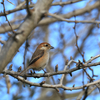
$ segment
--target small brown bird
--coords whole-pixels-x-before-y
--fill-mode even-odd
[[[43,43],[41,43],[37,48],[33,54],[32,57],[28,66],[25,70],[20,73],[21,75],[28,71],[29,69],[38,70],[38,71],[43,70],[45,73],[44,69],[47,65],[49,60],[49,53],[50,49],[54,49],[55,48],[48,43],[46,42]]]

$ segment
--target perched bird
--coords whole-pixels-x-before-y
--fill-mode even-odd
[[[50,49],[54,49],[55,48],[48,43],[46,42],[42,43],[37,47],[37,48],[33,54],[28,66],[25,70],[20,73],[21,75],[28,71],[29,69],[38,70],[38,71],[43,70],[45,73],[44,69],[47,65],[49,60],[49,53]]]

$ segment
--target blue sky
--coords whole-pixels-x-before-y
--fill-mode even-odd
[[[61,44],[63,41],[60,36],[59,31],[64,35],[64,39],[68,45],[74,38],[74,31],[73,26],[74,28],[75,23],[69,23],[62,21],[64,22],[57,22],[50,24],[48,28],[49,32],[49,39],[48,39],[50,44],[55,47],[55,50],[54,50],[50,52],[55,52],[58,47],[61,51],[63,47]],[[100,38],[98,37],[100,32],[100,28],[95,27],[93,31],[92,32],[91,36],[89,36],[85,42],[84,48],[83,50],[85,53],[84,58],[85,56],[85,60],[91,59],[89,58],[98,54],[99,54],[100,48],[98,45],[99,41],[100,43]],[[84,8],[89,0],[85,0],[77,3],[67,5],[63,7],[63,9],[62,10],[61,7],[62,6],[52,6],[49,11],[50,13],[54,13],[58,12],[61,9],[61,10],[61,14],[65,14],[78,9],[83,8]],[[19,66],[23,66],[23,58],[25,43],[19,48],[19,51],[21,51],[17,53],[11,62],[11,63],[8,64],[8,66],[13,63],[13,70],[16,72]],[[15,84],[14,86],[13,84],[10,90],[10,94],[9,96],[6,92],[7,90],[6,88],[5,79],[3,78],[1,83],[0,84],[2,87],[2,93],[0,92],[1,99],[4,100],[8,98],[12,99],[12,94],[16,94],[16,92],[18,88]],[[76,29],[77,35],[80,31],[81,33],[78,42],[79,47],[81,45],[86,34],[91,24],[85,24],[79,23],[76,25]],[[62,57],[62,52],[60,52],[56,55],[54,55],[50,58],[54,58],[52,60],[51,66],[53,67],[58,64],[60,66],[59,69],[59,70],[63,70],[65,63],[63,55]],[[78,50],[77,49],[74,43],[73,46],[71,45],[65,48],[63,53],[69,60],[70,56],[73,56],[75,52],[74,50]],[[15,6],[6,1],[5,3],[6,7],[6,11],[14,9],[17,6]],[[27,99],[23,99],[25,100],[29,99],[27,98],[29,94],[28,87],[25,87],[24,90],[19,96],[21,95],[25,97]],[[76,86],[78,86],[82,85],[82,74],[75,79]],[[99,76],[96,78],[95,78],[96,80],[100,78],[99,72],[100,68],[99,68],[100,66],[96,67],[93,67],[94,71],[95,74]],[[89,19],[90,21],[89,17],[85,17],[87,18],[83,17],[90,15],[86,13],[86,14],[83,15],[85,16],[77,16],[76,18],[77,20],[86,20],[86,18]],[[38,83],[42,81],[44,78],[35,79],[33,78],[28,78],[31,82],[35,82],[34,81]],[[91,95],[87,97],[87,100],[98,100],[99,96],[100,95],[96,95],[95,98]],[[7,23],[5,17],[0,17],[0,27],[3,23]],[[0,34],[1,39],[3,40],[7,40],[8,37],[6,32],[5,36],[4,34]],[[95,8],[91,13],[92,18],[95,18],[97,13],[97,11]],[[35,52],[34,51],[32,48],[32,46],[30,46],[29,50],[32,51],[27,53],[27,57],[31,58],[31,52]],[[7,15],[8,20],[10,21],[13,19],[14,15],[14,13]],[[16,11],[16,14],[20,14],[27,15],[26,10],[22,10],[17,13]],[[82,62],[82,58],[80,54],[74,59],[77,61],[80,59]],[[12,82],[17,82],[17,80],[10,76],[10,80],[12,84],[14,83]],[[39,92],[37,92],[36,94],[29,100],[38,98]],[[30,42],[34,44],[38,43],[37,42],[36,39],[34,39]],[[67,86],[71,87],[72,85],[73,87],[73,83],[67,83]],[[0,3],[1,10],[0,8],[0,12],[3,12],[3,7]],[[74,77],[72,77],[68,75],[68,80],[70,80]],[[61,77],[61,75],[57,75],[59,76],[54,76],[54,78],[57,77],[57,79]],[[77,92],[75,91],[68,91],[68,93]],[[16,2],[12,0],[9,1],[13,2],[16,5]],[[33,31],[36,31],[41,28],[37,28]],[[40,38],[39,42],[43,42],[42,38],[41,40]],[[87,78],[85,78],[85,83],[87,83]],[[73,17],[72,16],[71,20],[74,20],[75,18]],[[91,71],[88,70],[88,71],[91,76]],[[74,71],[73,76],[77,74]],[[38,87],[37,90],[38,91],[40,90],[40,87]],[[43,71],[39,71],[41,72],[36,72],[39,73],[43,73]],[[97,61],[100,61],[100,59],[99,57]],[[83,71],[77,71],[77,73],[81,72]],[[73,65],[72,68],[76,66],[74,65]],[[33,0],[35,4],[35,2],[37,1]],[[6,96],[1,96],[4,94]],[[63,0],[61,1],[65,1],[67,0]],[[94,2],[90,3],[93,4]],[[2,0],[0,0],[1,3]],[[44,34],[43,37],[45,36]],[[60,0],[56,0],[58,1]],[[60,44],[60,48],[59,46]],[[33,86],[32,88],[34,88]],[[78,91],[80,91],[79,89]],[[85,29],[87,30],[84,30]],[[98,93],[98,90],[97,91]]]

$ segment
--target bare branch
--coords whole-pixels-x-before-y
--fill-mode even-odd
[[[75,62],[73,63],[78,63],[73,60],[72,60],[70,61],[69,61],[67,65],[64,67],[64,71],[66,71],[67,67],[72,63]],[[60,84],[63,84],[63,80],[65,76],[65,74],[63,74],[60,80]]]
[[[6,44],[6,41],[4,41],[0,40],[0,43],[5,44]]]
[[[81,100],[81,99],[85,92],[85,91],[86,90],[82,91],[79,95],[76,100]],[[92,87],[94,88],[90,89],[89,88],[88,95],[92,93],[97,87]]]
[[[26,0],[26,6],[27,12],[29,16],[32,14],[29,7],[29,0]]]
[[[83,0],[76,0],[72,1],[62,2],[56,2],[52,4],[52,6],[59,5],[61,6],[64,5],[70,4],[82,1],[85,1]]]
[[[24,1],[21,5],[21,6],[20,6],[19,6],[12,10],[7,11],[6,14],[14,13],[14,12],[25,9],[28,7],[26,6],[22,6],[24,3],[25,5],[26,1]],[[62,2],[56,2],[51,5],[53,6],[58,5],[62,5],[60,6],[73,3],[75,3],[83,0],[73,0],[75,1]],[[28,6],[30,7],[30,8],[34,7],[34,4],[32,4]],[[4,16],[4,13],[0,13],[0,16]]]
[[[88,6],[85,8],[80,9],[76,10],[73,12],[71,12],[66,14],[60,15],[56,15],[59,16],[62,18],[68,18],[79,15],[83,14],[87,12],[90,12],[91,10],[96,8],[99,7],[99,2],[98,0],[95,4]],[[37,26],[45,25],[48,24],[52,23],[56,21],[61,21],[64,19],[56,18],[45,18],[43,19],[39,22]],[[0,31],[0,33],[7,32],[7,31],[11,31],[10,27],[8,26],[5,27],[6,30],[4,30],[1,26]],[[100,23],[99,21],[92,21],[94,20],[89,21],[85,20],[86,21],[81,22],[83,21],[79,21],[77,22],[88,23],[98,23],[96,24]],[[20,24],[16,25],[12,25],[13,29],[17,29],[20,25]],[[5,13],[8,14],[9,14],[13,11],[9,11],[7,12]],[[0,16],[4,16],[4,13],[0,13]],[[71,22],[70,19],[69,22]],[[74,22],[76,21],[71,21]],[[18,8],[17,7],[17,9],[18,9]],[[15,10],[16,12],[16,9]],[[53,15],[54,15],[54,14],[53,13]],[[65,19],[64,20],[65,22]],[[68,20],[67,19],[67,21],[68,21]],[[7,28],[6,29],[6,27],[7,27]]]
[[[100,80],[98,80],[94,82],[86,84],[82,86],[76,87],[67,87],[61,84],[52,85],[48,84],[42,84],[42,85],[38,83],[34,83],[24,79],[24,78],[18,76],[18,77],[14,75],[11,75],[20,81],[24,83],[29,84],[31,86],[35,86],[47,88],[55,88],[53,89],[57,88],[61,88],[65,90],[72,90],[83,89],[81,88],[86,87],[94,85],[100,83]]]
[[[8,23],[13,33],[14,33],[14,31],[7,17],[6,11],[5,10],[5,6],[4,1],[2,2],[3,6],[4,14],[6,18],[6,20]]]
[[[50,73],[40,74],[41,73],[37,74],[25,74],[26,77],[34,77],[38,78],[43,77],[49,77],[54,75],[63,74],[69,74],[75,71],[85,68],[95,66],[100,65],[100,62],[93,63],[89,63],[88,65],[88,61],[92,60],[91,61],[97,58],[98,57],[100,57],[100,55],[97,55],[97,56],[90,58],[90,60],[89,60],[83,64],[78,67],[72,68],[73,69],[68,69],[66,70],[67,67],[72,63],[76,63],[78,66],[78,62],[74,61],[75,60],[70,60],[66,66],[65,67],[63,71],[54,72]],[[21,74],[13,71],[4,70],[2,73],[5,73],[11,75],[15,75],[20,76],[18,75],[23,76],[25,75],[19,75]],[[64,76],[65,75],[63,75],[60,81],[60,83],[62,83]]]
[[[7,0],[7,1],[13,5],[16,5],[11,2],[11,1]]]
[[[71,22],[74,23],[72,22],[77,23],[87,23],[100,24],[100,21],[95,21],[94,19],[89,21],[90,20],[71,20],[63,18],[63,17],[56,14],[46,13],[46,14],[55,18],[61,21]]]

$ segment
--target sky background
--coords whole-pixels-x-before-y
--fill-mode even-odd
[[[55,56],[55,51],[59,48],[61,51],[63,47],[63,45],[61,45],[63,41],[60,36],[59,31],[64,35],[64,39],[68,45],[75,37],[74,34],[74,30],[73,28],[75,24],[76,23],[69,23],[62,21],[58,22],[55,22],[53,23],[48,26],[49,36],[48,41],[51,45],[55,47],[55,50],[50,51],[54,54],[51,57],[52,60],[51,65],[53,68],[58,64],[59,68],[59,70],[63,70],[65,64],[64,57],[63,57],[61,52],[60,52]],[[90,56],[95,56],[99,54],[100,50],[100,48],[98,44],[100,43],[100,36],[99,38],[100,32],[100,27],[99,29],[96,25],[92,32],[92,35],[84,42],[86,42],[84,46],[83,50],[85,53],[85,55],[84,56],[86,61],[92,57]],[[12,86],[10,90],[10,94],[7,94],[7,90],[5,81],[5,77],[0,80],[0,94],[1,100],[5,100],[9,98],[9,100],[12,100],[12,95],[16,94],[17,91],[18,93],[18,87],[13,83],[17,83],[19,81],[10,76],[10,81],[12,85]],[[62,10],[61,7],[62,6],[52,6],[49,11],[51,13],[56,13],[61,9],[61,10],[60,14],[65,14],[75,10],[80,9],[86,7],[87,2],[89,2],[89,0],[84,0],[82,1],[77,3],[66,5],[65,5]],[[15,56],[11,62],[12,63],[9,63],[7,67],[11,64],[13,64],[14,67],[13,68],[14,71],[17,71],[18,67],[21,66],[23,67],[23,59],[25,43],[19,48],[19,51]],[[91,24],[87,24],[77,23],[76,26],[76,33],[82,33],[80,34],[79,34],[78,45],[79,47],[82,43],[84,38],[85,37],[88,30],[88,26],[89,28]],[[25,97],[24,100],[35,100],[37,99],[39,94],[40,94],[40,87],[37,88],[35,93],[32,98],[29,99],[28,97],[29,95],[28,86],[22,89],[25,90],[19,94],[19,96],[23,96]],[[92,19],[90,18],[94,18],[97,16],[98,11],[99,10],[95,9],[91,11],[91,17],[86,17],[90,14],[86,13],[82,16],[81,15],[76,17],[76,20],[90,20]],[[67,58],[68,59],[75,54],[74,49],[77,50],[76,46],[72,47],[70,44],[68,47],[66,47],[63,53]],[[5,7],[6,11],[16,8],[16,0],[10,0],[11,2],[15,4],[15,6],[11,4],[5,0]],[[74,81],[75,82],[75,86],[81,86],[82,84],[82,74],[76,77]],[[96,80],[100,79],[100,66],[95,67],[92,67],[95,75],[97,75],[99,76],[94,79]],[[99,95],[95,95],[95,97],[91,95],[89,95],[86,100],[99,100],[100,96]],[[29,49],[31,51],[27,53],[26,59],[27,58],[31,59],[31,52],[33,53],[35,50],[31,45]],[[34,82],[38,83],[46,79],[42,78],[37,79],[31,78],[27,78],[32,82],[36,81]],[[37,41],[38,40],[39,40],[38,43],[44,42],[43,39],[39,39],[39,37],[37,40],[35,38],[30,41],[32,44],[33,45],[37,43]],[[26,16],[27,13],[26,10],[22,10],[17,12],[16,13],[15,11],[16,15],[21,14],[25,16]],[[5,17],[1,16],[0,19],[0,26],[5,23],[7,23]],[[8,38],[8,37],[7,33],[3,34],[0,34],[0,38],[3,40],[7,40]],[[15,16],[14,13],[12,13],[8,15],[7,16],[8,20],[11,21],[12,21],[13,17]],[[77,61],[80,59],[82,62],[82,58],[80,54],[73,60]],[[34,34],[35,32],[37,33],[39,29],[40,30],[42,31],[42,29],[38,27],[34,29]],[[1,3],[0,5],[0,12],[3,12],[3,7]],[[69,75],[67,75],[68,82],[69,81],[73,78]],[[68,87],[72,87],[73,85],[73,83],[68,83],[67,85]],[[76,90],[68,91],[66,90],[67,94],[68,93],[76,92]],[[56,76],[53,77],[55,78],[59,78],[62,76],[60,75]],[[75,17],[71,17],[70,19],[75,21]],[[91,5],[96,2],[95,1],[95,0],[92,0]],[[88,72],[91,76],[92,74],[90,70],[89,69]],[[87,78],[84,78],[86,84],[88,80]],[[74,63],[71,67],[72,68],[76,67],[75,66]],[[76,72],[73,72],[73,76],[77,75],[76,74]],[[83,71],[81,70],[79,71],[78,72],[77,70],[77,74]],[[48,95],[52,95],[51,92],[47,93]],[[100,61],[100,58],[98,58],[98,59],[94,61]],[[36,73],[43,73],[43,71],[40,71]],[[35,3],[36,3],[36,0],[31,0]],[[32,86],[31,89],[33,89],[36,87]],[[42,37],[45,37],[45,34],[43,34]],[[63,2],[68,0],[62,0]],[[95,90],[98,92],[99,92],[97,89]],[[56,2],[58,1],[60,0],[56,0]],[[86,75],[83,77],[87,77]],[[0,2],[3,1],[1,0],[0,0]],[[80,91],[81,90],[77,90],[78,91]]]

